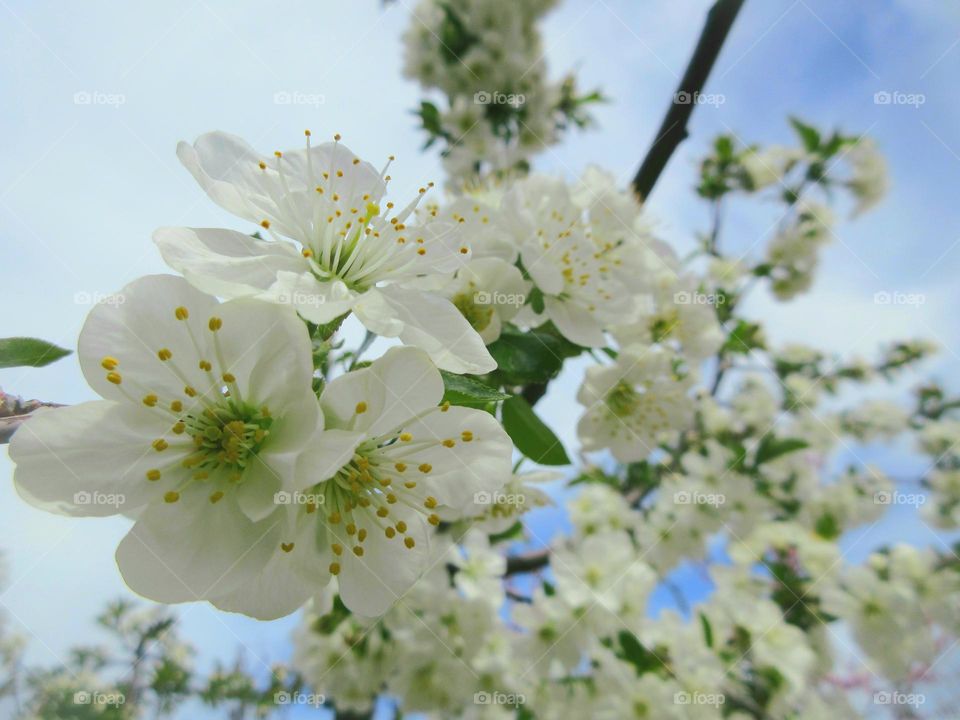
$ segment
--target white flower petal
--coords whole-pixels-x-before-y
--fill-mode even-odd
[[[294,307],[304,318],[318,324],[327,323],[350,311],[356,301],[357,296],[342,281],[322,282],[311,272],[294,273],[284,271],[278,273],[275,282],[264,292],[256,296],[261,299]]]
[[[336,472],[350,461],[357,447],[366,437],[365,433],[348,431],[328,428],[317,434],[315,438],[298,458],[296,473],[296,489],[303,489],[332,478]]]
[[[607,345],[602,326],[594,316],[583,308],[573,302],[563,301],[551,296],[545,296],[544,301],[546,313],[554,323],[563,336],[577,344],[586,347],[602,347]]]
[[[422,517],[407,509],[394,512],[394,520],[403,520],[408,525],[405,536],[397,535],[389,540],[380,528],[373,528],[364,542],[364,553],[362,557],[355,556],[350,550],[349,536],[336,540],[348,548],[340,560],[342,570],[338,576],[341,599],[352,612],[368,617],[377,617],[389,610],[418,579],[429,557],[429,537],[426,524]],[[404,546],[404,537],[413,539],[413,548]]]
[[[102,516],[131,511],[162,495],[165,488],[159,483],[146,480],[147,471],[185,456],[189,450],[178,453],[173,447],[167,449],[162,460],[151,446],[152,441],[168,432],[170,424],[148,410],[104,401],[93,401],[69,407],[39,410],[17,430],[10,443],[9,454],[15,464],[14,481],[19,494],[30,503],[47,511],[80,516]]]
[[[331,426],[363,430],[367,436],[374,437],[390,431],[421,412],[438,405],[443,396],[444,388],[441,376],[425,352],[416,348],[396,347],[391,349],[371,366],[336,378],[325,389],[321,398],[321,405]],[[364,412],[356,413],[360,403],[364,404]]]
[[[356,315],[367,328],[376,333],[388,337],[398,337],[403,343],[424,349],[438,367],[456,373],[482,374],[496,369],[496,363],[487,350],[482,339],[450,301],[435,295],[393,285],[365,293],[354,308]]]
[[[256,295],[271,287],[276,281],[278,272],[300,273],[309,268],[309,261],[301,255],[292,243],[259,240],[246,234],[224,229],[164,227],[155,231],[153,237],[165,262],[183,275],[193,285],[204,292],[228,298]]]
[[[206,599],[231,593],[260,572],[272,555],[280,540],[279,514],[255,524],[243,515],[230,493],[219,502],[213,504],[201,482],[187,487],[177,502],[152,504],[140,517],[118,547],[115,557],[125,581],[132,590],[154,601],[171,603]]]

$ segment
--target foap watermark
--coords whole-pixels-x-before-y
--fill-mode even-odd
[[[114,93],[96,90],[82,90],[74,93],[73,98],[73,104],[80,106],[106,106],[118,108],[126,103],[126,96],[121,93]]]
[[[506,693],[495,691],[480,691],[474,694],[474,704],[479,705],[499,705],[513,707],[520,707],[526,703],[525,695],[518,693]]]
[[[524,495],[519,493],[505,493],[501,491],[487,492],[489,491],[479,491],[474,494],[474,503],[478,505],[509,505],[520,506],[524,505],[526,501]]]
[[[905,693],[894,691],[880,691],[873,694],[873,703],[880,705],[906,705],[916,707],[925,703],[926,699],[924,694],[918,693]]]
[[[874,494],[874,504],[881,505],[901,505],[914,507],[918,507],[924,505],[926,501],[926,496],[918,493],[905,493],[898,491],[879,491]]]
[[[473,302],[478,305],[497,305],[517,307],[522,307],[526,301],[526,295],[522,293],[507,293],[496,291],[479,291],[474,294]]]
[[[285,691],[279,691],[274,694],[274,703],[277,705],[302,705],[315,707],[320,707],[324,705],[326,701],[325,695],[316,693],[305,693],[298,691],[289,692]]]
[[[100,491],[79,491],[74,494],[73,499],[74,504],[80,506],[108,506],[118,508],[125,504],[125,495],[121,493],[107,493]]]
[[[674,294],[674,303],[680,305],[705,305],[716,306],[723,305],[726,301],[726,296],[721,294],[681,291]]]
[[[725,95],[721,94],[714,94],[702,93],[698,91],[692,93],[684,91],[681,91],[674,94],[674,104],[681,105],[712,105],[718,107],[724,105],[726,101]]]
[[[881,291],[874,294],[874,303],[878,305],[894,305],[919,307],[925,304],[926,300],[926,296],[921,293],[908,293],[897,291]]]
[[[874,104],[881,105],[911,106],[918,109],[926,103],[926,96],[921,93],[910,93],[899,91],[880,91],[874,94]]]
[[[304,306],[317,307],[325,304],[327,298],[323,295],[300,291],[282,292],[277,294],[276,299],[279,304],[290,304],[296,306]]]
[[[675,705],[706,705],[716,707],[725,704],[725,695],[721,693],[687,692],[682,691],[674,694],[673,701]]]
[[[725,503],[725,495],[720,493],[705,493],[697,491],[679,491],[674,493],[673,499],[675,504],[682,505],[708,505],[713,507],[717,507]]]
[[[508,105],[515,108],[524,104],[526,99],[524,94],[514,93],[505,93],[498,91],[490,91],[482,90],[475,93],[474,98],[474,103],[480,105]]]
[[[126,699],[124,694],[119,692],[113,692],[109,693],[97,691],[76,691],[73,696],[73,704],[78,705],[119,706],[124,705]]]
[[[105,293],[97,291],[79,291],[74,294],[73,302],[77,305],[95,305],[99,304],[119,306],[125,303],[126,299],[124,295],[119,293]]]
[[[274,503],[278,505],[309,505],[318,506],[325,504],[325,494],[306,493],[299,491],[288,492],[286,491],[279,491],[274,494]]]
[[[278,105],[311,106],[318,107],[326,103],[325,95],[316,93],[311,93],[299,91],[294,91],[282,90],[274,93],[273,98],[273,104]]]

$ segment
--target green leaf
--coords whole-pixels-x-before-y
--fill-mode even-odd
[[[748,354],[751,350],[765,347],[762,327],[758,324],[749,322],[745,320],[740,320],[736,327],[732,330],[723,347],[723,351],[727,353],[738,354]]]
[[[708,648],[712,648],[714,640],[712,627],[710,622],[706,615],[700,611],[699,616],[703,631],[705,643]]]
[[[454,405],[473,407],[481,407],[489,403],[509,399],[511,396],[474,378],[441,370],[445,390],[443,400]]]
[[[809,447],[806,441],[796,438],[777,439],[773,434],[768,434],[763,437],[756,451],[754,463],[757,467],[764,463],[769,462],[786,454]]]
[[[0,339],[0,368],[6,368],[26,366],[35,367],[41,367],[52,363],[70,354],[71,350],[66,350],[46,341],[33,338],[14,337]]]
[[[558,438],[540,419],[526,400],[520,396],[514,396],[502,404],[502,419],[504,427],[518,449],[534,462],[545,465],[568,465],[570,461]]]
[[[505,327],[498,340],[487,347],[498,364],[498,373],[504,381],[504,385],[518,385],[547,382],[558,374],[565,358],[579,355],[583,349],[556,334],[549,325],[529,332],[523,332],[512,326]]]
[[[642,675],[648,672],[654,672],[665,668],[663,661],[643,645],[634,634],[623,629],[618,635],[619,642],[621,647],[621,652],[617,653],[621,658],[634,665],[638,675]]]
[[[789,121],[800,138],[807,152],[814,152],[818,151],[821,145],[821,136],[819,131],[811,125],[806,124],[797,118],[793,117]]]

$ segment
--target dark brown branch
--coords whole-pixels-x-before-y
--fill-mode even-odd
[[[548,564],[550,555],[549,550],[542,550],[520,555],[511,556],[507,558],[507,564],[505,576],[523,573],[535,572]]]
[[[641,202],[648,197],[671,157],[682,141],[688,137],[687,125],[696,104],[735,20],[745,0],[718,0],[707,14],[707,19],[695,50],[652,146],[633,180],[632,187]]]
[[[0,444],[7,444],[19,426],[29,418],[32,412],[42,407],[62,407],[58,404],[34,400],[25,401],[18,397],[7,394],[0,390]]]

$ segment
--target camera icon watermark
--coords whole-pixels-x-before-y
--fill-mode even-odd
[[[104,293],[97,291],[79,291],[74,294],[73,301],[75,305],[95,305],[100,304],[117,306],[122,305],[126,302],[125,296],[120,293]]]
[[[680,305],[698,305],[717,306],[725,304],[726,300],[726,295],[720,294],[682,291],[675,293],[673,299],[675,304]]]
[[[303,505],[316,507],[325,504],[325,495],[314,493],[306,493],[299,491],[287,492],[289,491],[279,491],[274,494],[274,504],[279,505]]]
[[[692,93],[684,91],[681,91],[674,94],[674,104],[681,105],[712,105],[716,107],[720,107],[726,103],[726,96],[722,94],[714,94],[702,93],[698,91]]]
[[[282,90],[274,93],[273,98],[273,104],[278,105],[311,106],[318,107],[326,103],[325,95],[316,93],[310,93],[299,91],[294,91]]]
[[[682,505],[708,505],[714,507],[718,507],[726,503],[725,495],[721,493],[705,493],[697,491],[679,491],[674,493],[673,500],[675,504]]]
[[[520,707],[526,703],[526,699],[524,694],[516,693],[505,693],[494,691],[480,691],[474,694],[473,702],[477,705],[500,705],[512,707]]]
[[[874,94],[874,105],[881,105],[911,106],[917,109],[926,103],[926,96],[921,93],[909,93],[898,91],[880,91]]]
[[[881,291],[874,294],[874,303],[878,305],[895,305],[919,307],[925,304],[926,300],[925,294],[919,293],[907,293],[896,291]]]
[[[478,505],[502,505],[521,506],[525,504],[526,500],[525,496],[521,493],[505,493],[501,491],[487,492],[489,491],[477,491],[473,497],[474,503]]]
[[[921,693],[904,693],[896,691],[879,691],[873,694],[873,703],[879,705],[906,705],[916,707],[925,703],[926,701],[925,695]]]
[[[121,93],[112,93],[96,90],[82,90],[74,93],[73,98],[73,104],[80,106],[107,106],[118,108],[126,103],[126,96]]]
[[[107,693],[96,691],[76,691],[73,696],[73,703],[77,705],[120,706],[125,704],[125,695],[119,692],[111,693]]]
[[[473,301],[475,305],[495,305],[517,307],[522,307],[526,302],[526,295],[522,293],[507,293],[496,291],[479,291],[474,294]]]
[[[508,105],[515,108],[522,106],[526,102],[526,98],[524,94],[514,93],[505,93],[497,91],[490,91],[482,90],[474,93],[474,103],[480,105]]]
[[[275,705],[287,706],[288,705],[303,705],[310,706],[315,708],[323,706],[326,702],[325,694],[315,693],[305,693],[298,691],[289,692],[287,691],[279,691],[274,694],[273,700]]]
[[[927,499],[925,495],[917,493],[905,493],[898,491],[879,491],[874,494],[874,504],[879,505],[900,505],[914,507],[919,507],[925,504]]]
[[[118,508],[124,505],[126,501],[124,493],[107,493],[99,491],[79,491],[74,493],[73,500],[74,504],[80,506],[108,506]]]
[[[726,699],[724,693],[718,693],[690,692],[681,691],[674,694],[673,701],[675,705],[706,705],[716,707],[725,704]]]

